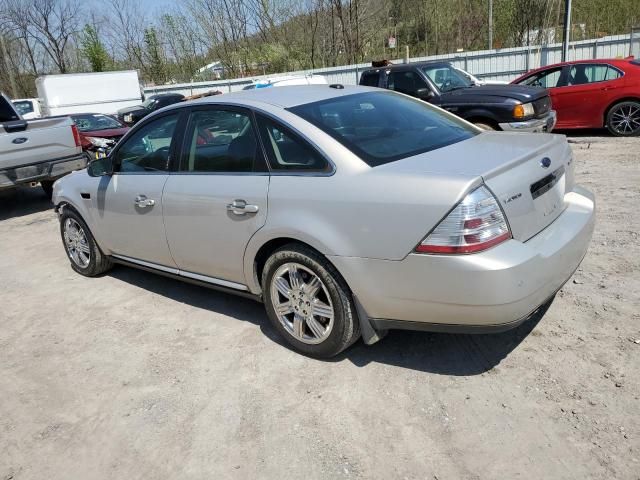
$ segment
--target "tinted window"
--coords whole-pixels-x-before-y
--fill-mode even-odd
[[[289,172],[298,171],[306,171],[325,172],[330,171],[330,166],[326,160],[311,146],[297,135],[292,132],[287,128],[263,116],[258,116],[258,124],[261,137],[266,150],[271,169],[275,171],[285,171]]]
[[[568,85],[578,85],[604,81],[618,78],[619,74],[615,75],[617,71],[605,64],[579,64],[571,66],[568,78]],[[609,70],[613,70],[610,75]]]
[[[459,142],[472,137],[477,134],[475,129],[452,115],[442,112],[422,101],[396,95],[390,92],[372,92],[342,96],[319,102],[297,106],[290,110],[329,134],[359,156],[371,166],[376,166]]]
[[[519,82],[519,84],[532,86],[536,86],[544,88],[551,88],[559,86],[559,82],[561,75],[562,67],[546,70],[535,74]]]
[[[374,87],[378,87],[379,83],[379,73],[377,72],[364,72],[361,77],[360,81],[360,85]]]
[[[15,113],[14,109],[8,101],[3,97],[5,96],[0,95],[0,122],[4,122],[8,121],[19,120],[19,116]]]
[[[122,172],[151,172],[168,170],[170,147],[180,113],[176,112],[156,119],[145,125],[136,132],[117,150],[115,158],[116,168]]]
[[[191,172],[250,172],[263,169],[261,163],[256,165],[258,157],[258,146],[249,116],[235,111],[211,109],[192,112],[185,142],[186,153],[183,157],[181,170]]]
[[[461,88],[471,87],[473,83],[469,76],[456,69],[446,65],[440,65],[436,66],[427,66],[422,68],[422,70],[427,76],[437,87],[440,91],[445,92]]]
[[[405,94],[415,96],[418,89],[423,88],[428,88],[427,84],[419,75],[419,74],[413,71],[393,71],[389,74],[388,81],[388,88]]]

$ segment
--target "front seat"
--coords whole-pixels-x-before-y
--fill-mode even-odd
[[[232,171],[249,172],[253,171],[255,157],[256,155],[256,142],[253,134],[250,129],[248,133],[237,137],[229,144],[227,155]]]

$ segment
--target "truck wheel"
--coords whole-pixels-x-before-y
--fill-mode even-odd
[[[53,181],[41,181],[40,184],[46,196],[50,199],[52,198],[53,185]]]
[[[307,355],[318,358],[329,358],[338,354],[356,341],[360,335],[359,324],[354,304],[348,286],[332,265],[320,254],[305,246],[297,244],[287,244],[273,253],[266,263],[262,274],[262,284],[266,310],[273,325],[293,348]]]
[[[606,125],[610,133],[616,136],[635,136],[640,135],[640,102],[632,101],[626,101],[614,105],[608,112],[606,120]]]
[[[71,264],[72,269],[82,275],[90,277],[104,273],[112,267],[112,263],[108,257],[104,255],[96,243],[88,227],[79,215],[74,211],[68,208],[64,208],[60,220],[61,235],[64,247]]]

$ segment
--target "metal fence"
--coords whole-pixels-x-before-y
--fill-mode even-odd
[[[491,80],[511,80],[529,70],[561,61],[562,43],[555,44],[487,50],[421,57],[408,58],[410,62],[433,60],[446,60],[482,79]],[[340,83],[348,85],[358,84],[361,71],[370,67],[369,63],[313,69],[228,80],[165,85],[148,87],[144,89],[145,94],[174,92],[190,95],[216,90],[227,92],[237,91],[256,80],[283,75],[294,75],[315,74],[325,76],[328,83]],[[570,42],[569,60],[585,60],[599,58],[617,58],[640,53],[640,33],[634,29],[630,35],[620,35]],[[398,59],[393,63],[400,63],[404,60]]]

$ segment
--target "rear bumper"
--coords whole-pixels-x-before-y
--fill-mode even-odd
[[[513,131],[539,133],[551,132],[555,126],[557,121],[556,111],[552,110],[542,118],[519,122],[499,123],[500,128],[505,131]]]
[[[575,191],[566,194],[567,208],[552,224],[526,242],[510,240],[479,254],[450,256],[411,254],[401,261],[395,261],[348,257],[329,257],[345,278],[373,326],[378,329],[399,328],[418,330],[457,331],[499,331],[514,327],[527,318],[558,291],[577,269],[589,246],[595,222],[595,200],[593,194],[577,186]]]
[[[0,170],[0,189],[10,188],[27,183],[48,180],[54,180],[67,174],[73,171],[85,168],[87,164],[87,156],[83,153],[58,159],[47,161]]]

